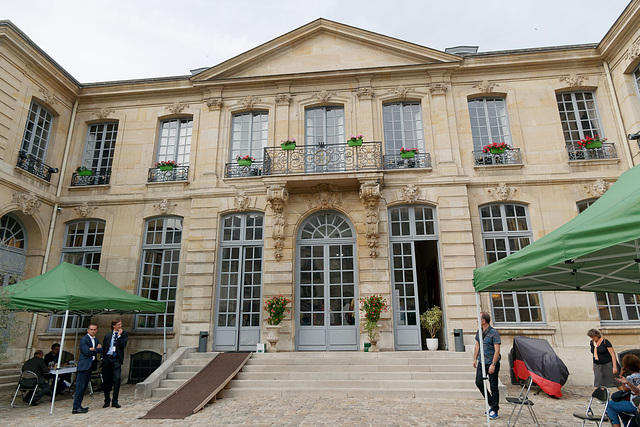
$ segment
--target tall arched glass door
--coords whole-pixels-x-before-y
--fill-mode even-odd
[[[12,285],[21,280],[25,266],[26,254],[26,233],[24,228],[20,222],[13,216],[9,214],[0,217],[0,286]]]
[[[298,265],[296,289],[296,348],[301,351],[358,350],[358,328],[355,310],[357,306],[356,239],[352,226],[346,218],[335,212],[323,211],[312,216],[303,223],[298,234],[297,251]]]

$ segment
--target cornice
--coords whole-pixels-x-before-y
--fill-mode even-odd
[[[627,6],[597,46],[598,51],[609,60],[613,58],[620,50],[625,49],[632,36],[638,29],[638,22],[640,22],[640,0],[632,0]]]

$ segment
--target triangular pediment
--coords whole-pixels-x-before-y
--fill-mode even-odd
[[[194,81],[280,75],[405,66],[436,63],[457,62],[462,61],[461,57],[346,25],[323,19],[319,19],[198,74],[193,77]]]

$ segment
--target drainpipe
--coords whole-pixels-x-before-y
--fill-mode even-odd
[[[69,153],[72,136],[72,132],[77,112],[78,104],[78,100],[76,99],[73,106],[70,123],[69,124],[65,147],[62,164],[60,170],[59,181],[57,187],[54,207],[53,207],[47,239],[41,274],[46,273],[52,244],[52,240],[59,207],[58,200],[60,196],[64,182],[64,176]],[[30,356],[32,350],[38,313],[34,313],[32,317],[29,333],[27,348],[24,358],[24,362],[31,357]]]
[[[611,91],[613,97],[614,105],[613,109],[615,114],[616,120],[618,127],[619,133],[622,137],[624,141],[623,145],[623,149],[628,162],[630,166],[629,168],[635,166],[626,135],[627,135],[626,130],[622,116],[620,107],[615,87],[613,82],[609,65],[607,61],[603,61],[603,66],[605,70],[606,79]]]

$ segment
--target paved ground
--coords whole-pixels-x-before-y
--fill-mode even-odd
[[[102,408],[102,396],[99,392],[92,397],[87,394],[82,404],[90,408],[89,414],[71,415],[72,397],[67,395],[56,401],[53,415],[49,415],[49,406],[43,402],[36,407],[28,407],[20,401],[14,408],[10,407],[10,393],[0,394],[0,426],[96,426],[104,424],[111,426],[205,426],[210,425],[281,426],[349,425],[354,426],[379,425],[392,426],[418,425],[429,426],[480,426],[485,422],[482,400],[460,400],[450,397],[426,400],[418,399],[389,399],[382,396],[378,398],[351,399],[298,397],[273,399],[267,398],[236,398],[220,399],[204,408],[198,413],[183,420],[138,420],[156,403],[157,399],[133,399],[134,385],[122,385],[120,401],[122,409]],[[587,387],[565,387],[564,397],[557,399],[551,398],[543,393],[532,397],[535,412],[542,426],[562,426],[579,425],[571,413],[585,408],[593,388]],[[504,401],[499,419],[490,424],[504,427],[511,411],[511,406]],[[518,425],[534,425],[525,407]],[[509,395],[517,395],[519,389],[509,385]]]

